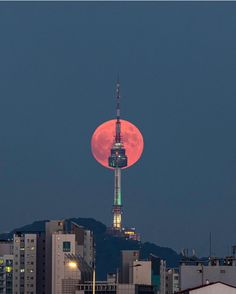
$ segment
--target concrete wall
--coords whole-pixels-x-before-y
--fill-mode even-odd
[[[151,268],[151,261],[134,261],[131,269],[132,269],[133,284],[142,285],[151,285],[151,279],[152,275]]]
[[[220,281],[231,285],[236,286],[236,266],[225,266],[221,265],[213,266],[207,266],[197,265],[199,266],[191,265],[181,265],[180,270],[180,286],[181,290],[182,290],[195,287],[200,286],[205,284],[207,280],[211,283]]]
[[[46,294],[53,294],[52,291],[52,234],[59,231],[63,232],[64,230],[64,221],[62,220],[54,220],[47,222],[45,225],[46,236],[45,237],[46,241],[45,256],[45,263],[46,281]]]
[[[13,253],[13,242],[11,241],[0,241],[0,256],[7,255],[12,255]]]
[[[93,265],[94,255],[93,238],[93,233],[89,230],[85,230],[84,233],[84,247],[83,249],[84,253],[83,255],[84,259],[89,266],[92,267]]]
[[[135,294],[135,285],[129,284],[118,284],[117,287],[117,294]]]
[[[75,254],[75,235],[73,234],[67,234],[56,233],[52,234],[52,293],[55,294],[62,294],[62,281],[65,277],[65,254],[72,253],[70,254]],[[64,252],[63,249],[63,243],[65,242],[70,242],[70,249],[69,253],[68,251]]]
[[[167,294],[171,294],[179,291],[179,274],[176,269],[169,269],[166,273],[166,292],[163,293]]]
[[[121,255],[122,253],[122,261],[121,278],[121,282],[126,284],[131,283],[133,282],[131,281],[130,280],[130,276],[129,278],[131,266],[133,265],[133,262],[139,260],[139,251],[137,250],[122,250]]]

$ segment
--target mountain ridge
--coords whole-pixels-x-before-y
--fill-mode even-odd
[[[107,227],[102,223],[92,218],[70,218],[64,220],[74,222],[82,226],[86,229],[93,230],[96,247],[96,260],[97,278],[102,280],[106,279],[106,274],[110,272],[116,272],[120,265],[120,254],[121,250],[140,250],[140,255],[142,259],[147,259],[151,253],[167,261],[167,267],[177,267],[180,260],[180,255],[176,253],[173,249],[166,247],[159,246],[153,243],[149,242],[141,242],[112,236],[107,233]],[[14,229],[8,233],[0,234],[0,239],[12,239],[14,233],[18,231],[23,232],[32,232],[39,233],[45,231],[45,223],[50,220],[42,220],[40,221],[36,221],[30,224]]]

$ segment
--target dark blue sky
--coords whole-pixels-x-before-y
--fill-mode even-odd
[[[144,135],[145,150],[140,162],[123,173],[124,220],[127,225],[134,226],[142,233],[144,239],[179,250],[184,247],[193,248],[200,254],[208,254],[208,235],[211,230],[213,238],[213,251],[217,254],[228,254],[231,244],[236,242],[236,134],[236,3],[202,2],[108,2],[52,2],[22,3],[0,2],[0,188],[1,202],[0,231],[6,231],[34,220],[70,217],[93,217],[109,225],[111,221],[111,209],[113,197],[113,173],[99,165],[92,157],[90,149],[90,139],[94,129],[101,123],[114,117],[114,91],[116,76],[120,73],[122,92],[122,116],[137,125]]]

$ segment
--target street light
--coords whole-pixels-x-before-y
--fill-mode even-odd
[[[76,269],[77,267],[77,263],[75,261],[72,261],[68,262],[67,266],[68,265],[70,269]]]

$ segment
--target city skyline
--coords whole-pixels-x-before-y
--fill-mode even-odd
[[[108,169],[99,167],[93,158],[90,149],[90,139],[97,125],[114,117],[114,85],[119,71],[122,88],[122,118],[130,121],[139,127],[144,137],[145,145],[144,153],[139,161],[126,172],[123,187],[125,203],[124,223],[134,225],[141,234],[144,241],[150,241],[162,246],[167,246],[179,251],[183,248],[195,248],[198,255],[207,255],[209,247],[209,232],[212,232],[212,248],[217,255],[226,255],[231,245],[236,243],[235,215],[236,139],[234,135],[236,124],[235,80],[236,62],[235,54],[236,40],[235,3],[26,3],[0,3],[0,29],[2,40],[0,51],[1,64],[0,73],[0,113],[1,137],[0,142],[1,210],[0,233],[40,219],[59,219],[71,217],[92,217],[110,226],[113,186],[113,176]]]

